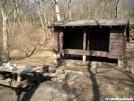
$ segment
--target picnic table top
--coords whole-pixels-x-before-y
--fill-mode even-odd
[[[43,69],[45,67],[43,66],[35,66],[21,65],[17,65],[16,68],[17,66],[17,70],[14,71],[6,67],[0,66],[0,72],[11,72],[21,74],[31,73],[37,71],[35,70]]]

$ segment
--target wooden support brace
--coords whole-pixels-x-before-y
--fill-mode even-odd
[[[83,56],[83,64],[85,64],[86,60],[86,56],[84,54]]]

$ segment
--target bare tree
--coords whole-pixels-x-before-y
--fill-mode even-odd
[[[55,6],[55,10],[57,21],[61,21],[60,13],[58,4],[58,0],[53,0]]]
[[[109,0],[105,0],[106,5],[107,5],[108,17],[109,18],[111,18],[110,9],[109,4]]]
[[[115,19],[119,17],[118,14],[118,5],[120,0],[117,0],[116,7]]]
[[[43,12],[44,14],[44,20],[46,21],[43,21],[43,19],[41,15],[41,9],[40,11],[41,6],[40,8],[41,3],[44,3],[40,0],[39,1],[39,11],[38,12],[40,19],[41,24],[43,28],[45,34],[44,37],[43,43],[47,40],[48,34],[47,36],[47,31],[46,26],[47,28],[46,23],[47,23],[46,20],[45,12]],[[44,22],[45,22],[45,23],[44,24]]]
[[[0,2],[0,7],[2,15],[3,21],[3,61],[5,62],[9,61],[9,57],[8,44],[8,19],[11,12],[14,8],[15,6],[14,7],[15,4],[19,4],[21,0],[12,0],[12,2],[11,2],[13,5],[9,10],[8,8],[10,7],[7,8],[6,4],[7,6],[7,1],[9,0],[4,0]]]
[[[71,20],[71,0],[67,0],[66,3],[66,19]]]

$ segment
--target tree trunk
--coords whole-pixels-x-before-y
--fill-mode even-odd
[[[54,0],[55,6],[55,10],[57,21],[61,21],[60,13],[58,4],[58,0]]]
[[[14,2],[14,1],[11,2],[15,5],[9,9],[7,9],[6,4],[7,0],[3,0],[3,2],[0,2],[0,8],[3,20],[3,57],[2,61],[4,62],[8,62],[9,61],[9,57],[8,42],[8,18],[11,12],[14,8],[14,7],[18,7],[18,3],[19,4],[21,0],[18,0]]]
[[[119,18],[118,12],[119,14],[118,9],[119,0],[118,0],[116,4],[116,12],[115,19]]]
[[[47,39],[47,32],[45,26],[45,25],[41,16],[40,12],[40,10],[38,14],[39,14],[41,24],[43,28],[45,34],[44,37],[43,44]]]
[[[18,23],[20,24],[23,34],[25,34],[25,32],[22,24],[19,18],[17,16]]]
[[[109,18],[111,18],[110,10],[109,5],[109,1],[107,0],[105,0],[106,5],[107,5],[108,17]]]
[[[71,5],[71,0],[67,0],[66,3],[67,8],[66,9],[66,18],[67,20],[71,20],[71,8],[70,10],[71,6],[70,3]]]
[[[6,15],[3,15],[3,62],[8,62],[9,61],[9,57],[8,44],[8,38],[7,40],[8,36],[7,23],[7,19]]]

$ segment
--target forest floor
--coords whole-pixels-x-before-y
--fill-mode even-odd
[[[116,62],[114,61],[106,61],[102,59],[98,59],[102,64],[103,65],[96,67],[98,68],[91,68],[89,65],[89,61],[88,61],[83,65],[81,58],[77,59],[78,58],[75,58],[60,60],[59,64],[57,65],[54,63],[53,54],[52,52],[48,50],[44,51],[40,51],[34,54],[30,57],[24,58],[14,59],[10,62],[12,63],[30,65],[48,65],[50,69],[51,68],[55,68],[60,69],[64,68],[68,70],[76,71],[77,72],[79,71],[83,73],[82,75],[78,75],[78,77],[74,80],[66,84],[65,86],[61,87],[61,82],[52,81],[50,80],[42,79],[40,84],[33,83],[22,89],[20,93],[15,97],[14,96],[14,91],[7,87],[1,86],[0,87],[0,101],[107,101],[107,98],[133,98],[134,101],[134,75],[130,72],[126,72],[126,68],[130,68],[133,67],[134,59],[129,51],[129,49],[127,49],[128,55],[128,61],[126,66],[121,68],[117,67]],[[18,54],[18,50],[14,50],[10,51],[10,56],[14,56],[16,54]],[[78,74],[73,73],[75,74],[69,74],[70,77]],[[132,45],[131,50],[134,49]],[[97,60],[92,60],[95,61]],[[129,100],[124,100],[127,101]]]

